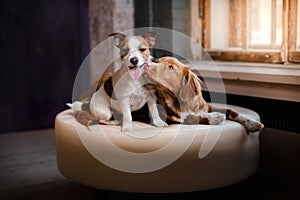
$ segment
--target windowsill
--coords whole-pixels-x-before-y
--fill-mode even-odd
[[[210,86],[208,91],[217,92],[225,92],[219,90],[217,84],[220,84],[220,79],[217,77],[222,77],[226,93],[274,99],[292,101],[300,102],[300,65],[294,64],[271,64],[259,63],[237,62],[221,62],[219,61],[214,63],[205,61],[195,61],[191,63],[200,71],[195,70],[198,74],[203,77],[206,84]],[[202,90],[208,90],[206,86]]]

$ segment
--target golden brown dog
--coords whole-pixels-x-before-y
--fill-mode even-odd
[[[150,77],[154,83],[149,84],[149,87],[154,87],[157,91],[157,96],[158,104],[161,104],[164,108],[166,112],[165,114],[168,119],[175,122],[191,124],[197,124],[201,123],[212,124],[219,124],[225,120],[225,118],[242,123],[248,132],[262,131],[263,126],[260,122],[247,118],[232,110],[228,109],[222,109],[214,108],[205,101],[202,95],[201,88],[201,82],[197,75],[191,71],[190,67],[186,66],[176,58],[172,57],[163,57],[158,60],[158,64],[154,64],[145,68],[146,76]]]

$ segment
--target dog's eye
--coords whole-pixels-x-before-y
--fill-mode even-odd
[[[169,65],[168,68],[169,70],[173,70],[175,68],[171,65]]]
[[[129,53],[129,49],[127,48],[123,48],[125,49],[121,49],[120,54],[120,55],[122,59]]]
[[[140,48],[139,50],[142,52],[143,52],[147,49],[145,48]]]
[[[122,54],[127,54],[129,51],[129,49],[127,48],[123,49],[121,51]]]

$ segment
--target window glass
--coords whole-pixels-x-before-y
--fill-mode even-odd
[[[282,36],[283,38],[282,33],[282,11],[283,7],[282,9],[283,4],[282,0],[276,0],[276,15],[275,13],[276,19],[276,37],[275,44],[278,46],[280,46],[282,41]]]
[[[223,1],[217,0],[211,0],[211,6],[210,4],[211,12],[210,18],[211,16],[211,22],[210,27],[211,25],[210,47],[213,49],[223,49],[228,47],[228,42],[229,34],[228,36],[229,30],[229,0],[221,0]]]
[[[272,5],[271,7],[272,0],[251,0],[246,2],[248,2],[247,8],[248,6],[247,12],[248,10],[247,16],[248,14],[248,30],[250,31],[247,31],[249,35],[249,45],[270,45],[271,43],[271,26],[272,18],[271,20],[272,14]]]
[[[244,1],[232,0],[234,1],[226,0],[210,0],[210,49],[217,49],[236,48],[241,47],[245,49],[257,48],[260,49],[280,49],[282,41],[282,12],[283,0],[250,0]],[[234,46],[229,42],[233,40],[237,41]],[[244,6],[245,4],[245,10],[242,10]],[[243,12],[246,12],[245,16]]]

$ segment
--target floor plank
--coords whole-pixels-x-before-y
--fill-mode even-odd
[[[65,178],[60,173],[57,168],[56,161],[55,138],[54,131],[52,128],[47,130],[33,131],[18,133],[1,134],[0,137],[0,187],[0,191],[5,191],[14,190],[22,188],[55,182],[65,180]]]
[[[20,199],[25,200],[55,200],[66,200],[64,199],[81,200],[83,199],[88,200],[92,200],[96,199],[97,195],[96,191],[89,187],[67,180],[62,181],[54,182],[46,184],[28,187],[23,188],[4,192],[0,192],[0,200],[18,200]],[[103,198],[98,198],[101,199]]]
[[[39,152],[48,151],[55,151],[55,136],[54,129],[47,129],[45,130],[40,130],[24,132],[10,133],[8,133],[0,134],[0,158],[7,157],[5,156],[19,155]]]

